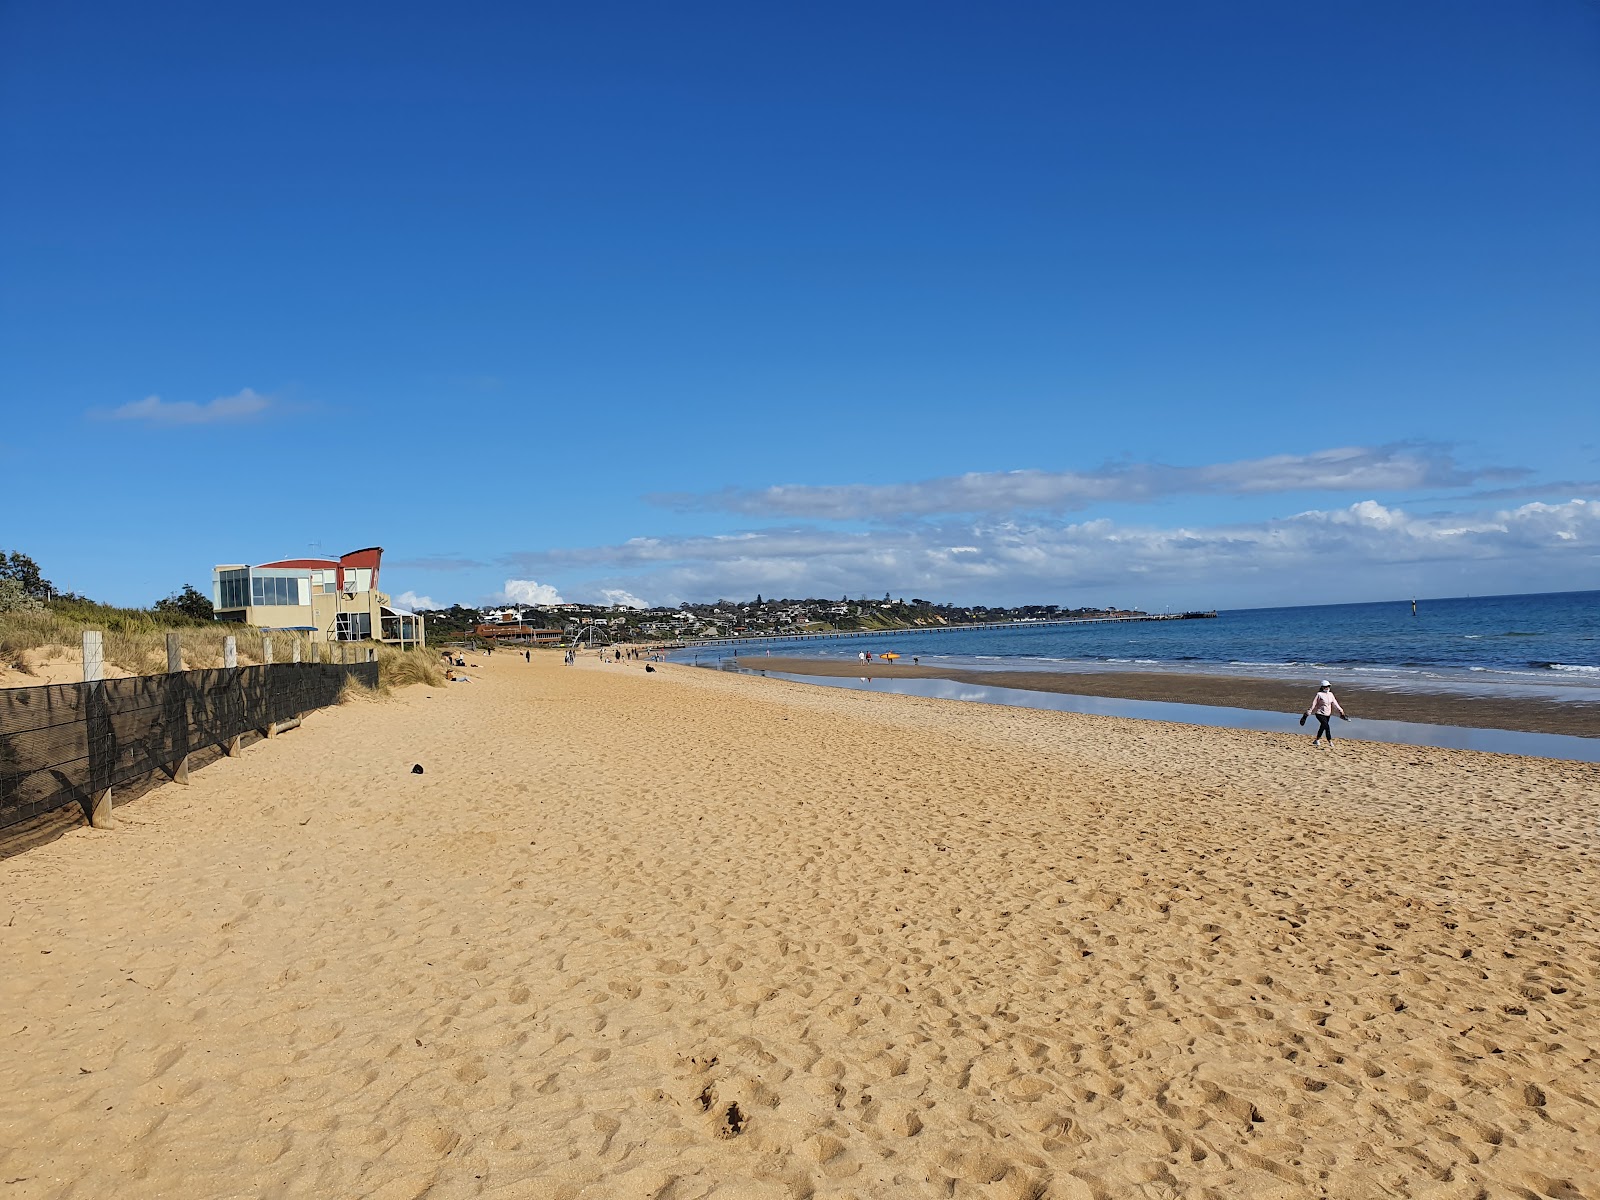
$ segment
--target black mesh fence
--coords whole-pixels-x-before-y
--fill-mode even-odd
[[[86,683],[0,689],[0,829],[177,764],[187,754],[334,703],[347,677],[369,688],[378,686],[377,663],[333,664],[299,663],[205,670]]]

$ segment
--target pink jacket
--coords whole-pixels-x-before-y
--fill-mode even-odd
[[[1337,714],[1343,716],[1343,711],[1330,688],[1329,690],[1318,691],[1307,711],[1307,715],[1324,716]]]

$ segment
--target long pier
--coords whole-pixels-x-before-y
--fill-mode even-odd
[[[882,629],[816,632],[793,634],[758,634],[712,639],[684,639],[682,648],[700,648],[783,642],[856,639],[869,637],[881,639],[907,634],[1024,627],[1045,627],[1117,623],[1131,623],[1216,618],[1216,611],[1070,618],[1031,619],[991,622],[925,626],[910,626]]]

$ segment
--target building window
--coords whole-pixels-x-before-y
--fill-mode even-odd
[[[251,578],[251,602],[258,606],[294,606],[309,602],[309,594],[302,597],[301,586],[305,581],[298,577],[264,576],[256,575]]]
[[[250,603],[250,582],[248,569],[238,569],[218,572],[218,609],[242,609]]]
[[[355,641],[371,639],[371,613],[352,613],[336,613],[335,624],[335,641]]]

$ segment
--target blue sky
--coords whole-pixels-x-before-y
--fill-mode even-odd
[[[225,563],[383,544],[386,589],[433,602],[871,593],[956,601],[1225,606],[1600,587],[1600,6],[1580,0],[1400,4],[534,5],[0,6],[0,547],[30,552],[57,583],[112,602],[147,603]]]

